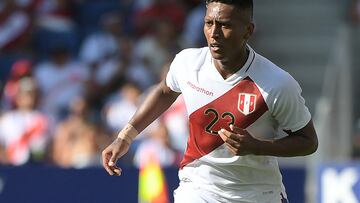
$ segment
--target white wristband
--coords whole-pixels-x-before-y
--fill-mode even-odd
[[[139,133],[132,125],[128,123],[123,129],[119,132],[118,137],[119,138],[124,140],[130,145],[135,138]]]

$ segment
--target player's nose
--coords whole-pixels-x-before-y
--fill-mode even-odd
[[[215,39],[219,37],[220,35],[220,26],[215,23],[214,23],[212,27],[211,28],[210,33],[210,37]]]

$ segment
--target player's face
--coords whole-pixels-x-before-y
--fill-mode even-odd
[[[207,5],[207,9],[206,14],[204,20],[204,33],[211,53],[214,59],[225,62],[229,62],[240,59],[239,54],[243,53],[247,41],[251,35],[253,30],[253,25],[248,11],[243,10],[236,7],[232,5],[225,4],[217,2],[212,2]]]

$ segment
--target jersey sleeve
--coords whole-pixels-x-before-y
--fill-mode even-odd
[[[179,79],[180,75],[178,71],[179,71],[179,55],[180,54],[176,55],[170,66],[170,68],[166,76],[166,85],[172,90],[176,92],[180,93],[181,91],[179,83]]]
[[[284,130],[289,130],[293,132],[297,131],[304,127],[311,119],[311,115],[308,109],[305,105],[305,101],[301,94],[301,89],[298,83],[290,75],[277,91],[276,97],[274,99],[274,103],[272,115],[273,115],[279,124],[279,126]]]

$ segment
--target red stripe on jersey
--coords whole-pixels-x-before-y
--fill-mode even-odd
[[[250,101],[249,112],[253,112],[255,109],[255,97],[254,96],[250,96]]]
[[[223,128],[230,130],[229,125],[233,124],[238,127],[245,129],[253,123],[265,113],[268,109],[263,97],[254,82],[248,77],[241,81],[230,90],[218,98],[197,110],[192,113],[189,117],[190,129],[190,135],[188,141],[186,150],[183,159],[180,164],[181,168],[195,160],[200,158],[213,151],[224,143],[222,139],[217,135],[217,131]],[[251,113],[245,115],[238,110],[239,100],[243,95],[238,95],[241,93],[256,95],[256,97],[252,97],[250,108],[257,108]],[[242,101],[244,101],[243,97]]]
[[[244,109],[245,101],[245,95],[243,94],[241,95],[240,96],[240,109],[244,110],[242,109]]]

